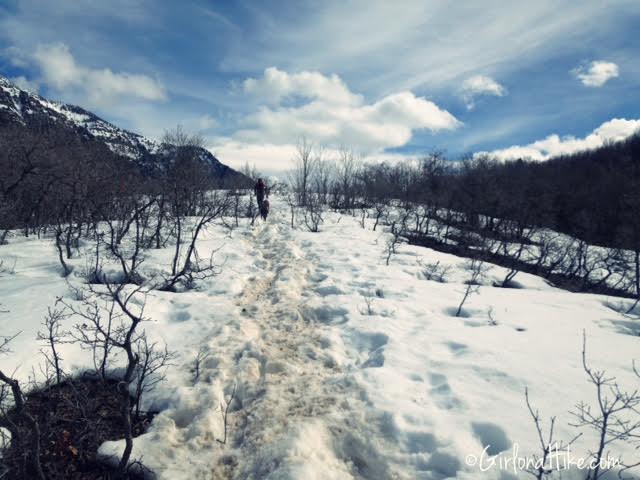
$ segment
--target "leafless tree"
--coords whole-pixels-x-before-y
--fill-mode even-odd
[[[319,202],[325,206],[328,202],[328,197],[330,190],[333,173],[335,169],[335,165],[329,160],[323,158],[322,151],[317,156],[317,159],[313,179],[313,189],[318,196]]]
[[[388,215],[388,206],[386,202],[381,201],[377,201],[374,206],[375,212],[375,221],[373,227],[373,231],[375,231],[381,219]]]
[[[118,465],[118,474],[123,475],[127,470],[133,446],[133,431],[131,414],[132,408],[132,402],[129,387],[135,379],[136,371],[139,367],[140,359],[137,346],[140,340],[139,325],[145,320],[144,313],[145,302],[138,308],[134,308],[132,300],[141,293],[141,286],[126,291],[126,285],[122,284],[115,285],[107,283],[104,295],[118,307],[126,321],[113,328],[109,336],[109,341],[114,347],[122,350],[126,356],[126,365],[124,373],[118,385],[121,401],[121,412],[123,419],[123,425],[125,433],[125,448]],[[107,332],[101,332],[103,336]]]
[[[296,194],[299,205],[303,206],[307,206],[307,198],[312,186],[312,181],[316,167],[317,159],[314,145],[303,136],[298,142],[296,149],[295,165],[293,170],[290,175],[290,182],[293,189]]]
[[[63,277],[66,277],[70,275],[73,269],[66,263],[65,258],[63,251],[63,240],[62,242],[63,229],[57,228],[55,236],[55,243],[56,249],[58,253],[58,258],[63,270]]]
[[[122,214],[106,221],[108,236],[105,243],[109,254],[117,260],[121,268],[123,283],[143,284],[143,280],[139,270],[144,260],[144,248],[147,243],[148,225],[148,218],[155,199],[132,199],[126,202],[122,202],[120,210]],[[109,279],[101,279],[106,283]]]
[[[57,385],[61,383],[62,378],[64,374],[61,364],[62,360],[59,350],[59,346],[68,342],[68,333],[62,330],[61,322],[67,317],[66,313],[62,310],[54,308],[48,308],[47,313],[43,322],[44,331],[42,330],[37,333],[37,340],[44,342],[44,348],[40,350],[45,359],[46,364],[50,366],[54,371]]]
[[[197,241],[204,230],[216,219],[222,216],[228,209],[228,197],[214,192],[199,205],[191,230],[190,238],[185,238],[183,228],[178,228],[176,232],[176,241],[170,274],[165,276],[155,287],[161,290],[173,290],[179,282],[186,287],[191,289],[195,280],[207,278],[218,273],[217,268],[213,262],[213,253],[206,263],[199,256],[197,250]]]
[[[336,185],[340,196],[339,205],[343,208],[348,210],[354,207],[357,191],[356,193],[355,183],[357,179],[360,166],[360,160],[352,149],[344,146],[340,148],[337,166]]]

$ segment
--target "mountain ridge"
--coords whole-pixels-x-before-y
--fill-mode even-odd
[[[94,113],[79,106],[51,100],[21,88],[0,74],[0,126],[13,125],[31,130],[37,128],[53,124],[72,131],[76,134],[95,140],[105,145],[116,155],[126,158],[144,174],[153,175],[166,168],[170,162],[168,158],[172,154],[162,144],[138,134],[119,127],[103,119]],[[200,159],[211,168],[214,177],[223,180],[233,180],[245,183],[249,180],[242,174],[224,164],[206,149],[201,148]]]

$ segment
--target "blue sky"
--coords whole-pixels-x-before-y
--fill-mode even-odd
[[[553,154],[593,146],[628,135],[640,126],[640,7],[639,1],[494,1],[476,2],[406,1],[242,2],[121,0],[0,1],[0,73],[45,96],[83,106],[118,125],[155,138],[178,123],[203,135],[219,159],[236,167],[247,161],[268,172],[287,168],[302,134],[330,151],[345,145],[371,158],[395,160],[439,149],[455,157],[466,152],[495,151],[506,157],[524,155],[543,160]]]

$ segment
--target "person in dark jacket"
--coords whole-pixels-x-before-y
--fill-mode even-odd
[[[267,187],[265,183],[262,178],[259,178],[254,188],[254,189],[256,195],[258,207],[260,208],[264,199],[265,199],[265,195],[267,191]]]

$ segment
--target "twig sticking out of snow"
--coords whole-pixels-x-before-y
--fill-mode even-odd
[[[586,480],[596,480],[602,477],[607,471],[606,465],[609,458],[606,449],[613,442],[619,441],[636,443],[640,442],[640,420],[628,418],[639,413],[640,403],[640,391],[636,390],[629,392],[622,390],[614,377],[607,377],[605,370],[595,370],[588,365],[586,355],[586,334],[583,330],[582,364],[589,380],[596,389],[597,404],[595,409],[585,402],[579,402],[570,413],[576,420],[570,425],[578,428],[589,427],[597,432],[599,440],[595,451],[591,452],[593,470],[589,471]],[[617,458],[617,465],[624,467],[617,473],[621,479],[624,472],[634,468],[640,466],[640,461],[632,464],[624,464],[621,459]]]
[[[366,308],[361,309],[360,312],[362,315],[366,315],[371,316],[375,314],[373,307],[374,298],[373,295],[363,295],[364,300],[366,305]]]
[[[201,346],[198,351],[194,360],[193,379],[193,384],[197,383],[199,379],[201,366],[204,361],[208,358],[210,354],[204,346]]]
[[[232,391],[228,401],[226,402],[226,406],[223,406],[222,401],[220,405],[221,411],[223,416],[224,432],[224,436],[222,440],[218,439],[216,440],[221,444],[225,445],[227,440],[228,424],[228,414],[229,408],[235,397],[236,392],[237,388],[237,383],[234,384]]]
[[[536,466],[527,470],[527,472],[534,476],[538,480],[542,480],[547,476],[551,475],[553,469],[548,466],[548,461],[551,454],[557,455],[558,452],[564,452],[568,450],[569,446],[575,442],[583,433],[579,433],[571,441],[565,444],[561,441],[559,444],[554,438],[554,432],[556,417],[554,416],[550,417],[550,423],[549,430],[546,440],[543,430],[542,421],[538,410],[533,408],[530,402],[528,388],[525,388],[525,398],[527,407],[534,422],[537,433],[538,439],[542,452],[541,456],[534,455],[532,464]]]

